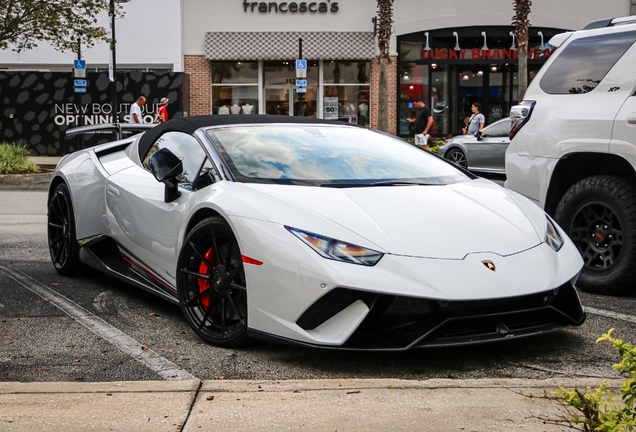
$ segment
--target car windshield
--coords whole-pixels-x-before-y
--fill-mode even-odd
[[[423,185],[443,185],[469,180],[473,177],[429,153],[395,138],[363,128],[325,125],[296,125],[273,124],[267,125],[240,126],[208,129],[208,134],[221,154],[236,180],[240,182],[253,183],[296,184],[335,187]]]

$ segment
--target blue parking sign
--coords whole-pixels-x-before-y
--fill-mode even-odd
[[[86,60],[81,60],[75,59],[74,62],[74,68],[77,69],[86,69]]]
[[[296,69],[307,69],[307,60],[297,59],[296,62]]]

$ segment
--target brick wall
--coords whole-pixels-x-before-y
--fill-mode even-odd
[[[185,72],[189,75],[190,79],[189,83],[190,91],[190,111],[189,115],[206,115],[211,114],[211,77],[210,62],[203,57],[205,56],[186,55],[184,59]]]
[[[397,134],[397,127],[396,123],[397,109],[397,56],[392,56],[388,65],[388,122],[389,132],[393,134]],[[377,128],[378,122],[378,101],[377,99],[379,91],[379,71],[380,67],[379,62],[377,58],[372,61],[371,70],[371,128]]]

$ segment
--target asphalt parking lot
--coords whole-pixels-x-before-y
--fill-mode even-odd
[[[0,380],[29,382],[82,381],[100,382],[133,380],[226,379],[266,380],[348,378],[391,378],[420,380],[434,378],[500,378],[601,377],[618,378],[611,366],[619,357],[606,346],[593,342],[610,328],[616,328],[615,335],[629,341],[636,332],[636,297],[612,298],[581,293],[581,297],[588,310],[588,320],[584,325],[539,337],[471,347],[417,350],[399,353],[359,353],[306,349],[257,341],[249,347],[238,349],[223,349],[210,346],[197,337],[183,319],[179,308],[132,287],[96,273],[77,278],[68,278],[58,275],[50,263],[46,240],[46,185],[29,187],[0,187],[0,303]]]

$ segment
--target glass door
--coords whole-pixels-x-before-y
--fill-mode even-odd
[[[504,97],[505,93],[504,88],[506,84],[505,76],[501,68],[496,65],[491,65],[489,75],[489,83],[488,93],[489,97],[488,112],[483,112],[487,125],[491,124],[507,116],[506,112],[509,112],[509,108]]]
[[[460,70],[457,75],[458,81],[458,97],[457,122],[459,130],[457,133],[461,133],[461,129],[463,128],[465,123],[472,115],[471,107],[473,103],[478,102],[483,105],[484,97],[483,74],[484,76],[483,68],[477,67],[476,68]]]
[[[306,93],[297,93],[295,88],[290,91],[290,95],[294,98],[293,103],[293,110],[291,115],[295,116],[310,117],[317,117],[317,88],[306,88]],[[302,103],[302,106],[299,104]]]
[[[450,65],[437,65],[435,64],[431,66],[430,106],[434,121],[431,132],[435,136],[446,136],[455,132],[452,122],[452,106],[451,101],[454,101],[453,90],[451,84],[451,70],[454,68]]]
[[[290,87],[276,87],[274,88],[265,88],[265,111],[267,114],[280,115],[290,115],[292,107],[290,105]]]
[[[296,93],[296,76],[295,63],[292,59],[286,61],[265,61],[263,70],[264,72],[264,85],[265,113],[278,115],[301,116],[316,116],[317,108],[318,70],[318,61],[308,61],[306,93]]]

